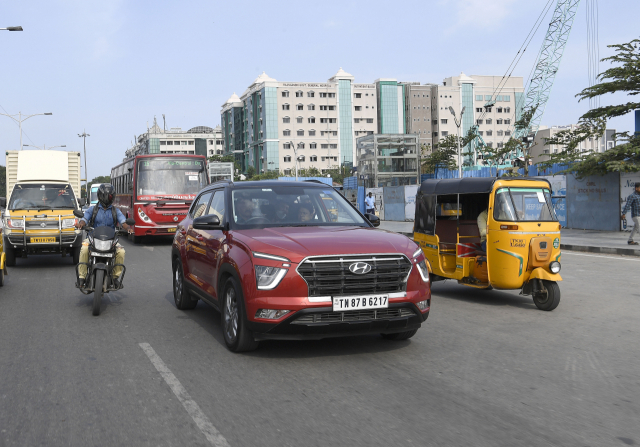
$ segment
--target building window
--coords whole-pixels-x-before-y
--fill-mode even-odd
[[[498,130],[497,132],[497,136],[503,136],[503,132],[502,130]]]
[[[487,136],[492,136],[492,130],[487,130],[486,133]]]
[[[505,113],[510,113],[510,107],[505,107],[504,110]]]
[[[504,124],[510,125],[511,124],[511,120],[509,119],[505,119],[504,122]]]
[[[289,136],[291,135],[291,131],[289,130],[284,130],[283,132],[283,136]]]
[[[311,91],[307,92],[307,97],[308,97],[312,98],[316,96],[315,95],[314,91]]]
[[[313,104],[309,104],[307,107],[309,111],[315,110],[315,105]]]
[[[483,111],[483,109],[481,108],[476,108],[476,112],[478,113],[482,113]]]
[[[287,91],[282,91],[282,97],[289,97],[289,92]]]
[[[354,96],[356,99],[360,99],[362,96],[362,94],[360,93],[355,93]]]
[[[321,105],[320,108],[320,110],[327,111],[325,110],[333,111],[335,110],[335,106],[331,105],[327,106],[328,105]]]
[[[309,124],[315,123],[315,117],[311,117],[309,118],[308,119],[308,123],[311,123]]]
[[[361,120],[358,118],[354,118],[354,123],[360,123]]]
[[[283,145],[283,149],[291,149],[291,144],[289,143],[284,143]]]
[[[303,119],[302,117],[298,117],[297,116],[296,121],[298,124],[302,124],[303,123]]]
[[[485,121],[486,124],[488,125],[492,124],[492,120],[491,118],[487,118]]]
[[[502,142],[498,142],[497,144],[497,148],[503,148],[504,144]]]
[[[337,144],[329,144],[329,148],[332,149],[337,149]]]
[[[504,132],[505,136],[509,136],[511,135],[511,131],[509,130],[508,130]]]
[[[304,130],[297,130],[297,136],[304,136]]]
[[[492,108],[490,107],[485,107],[485,111],[487,112],[491,112],[492,110]]]
[[[309,130],[308,133],[309,136],[314,136],[316,135],[316,131],[312,129],[313,130]]]
[[[478,134],[481,136],[483,136],[484,131],[483,133],[483,131],[478,131]]]
[[[448,131],[442,131],[441,134],[442,137],[444,137],[448,136]]]
[[[282,110],[290,110],[290,105],[288,104],[283,104],[282,106]]]
[[[316,149],[317,147],[317,143],[313,142],[315,143],[310,143],[310,149]],[[314,133],[315,136],[315,131],[313,131]]]
[[[502,113],[503,111],[502,107],[497,107],[496,112],[498,113]]]
[[[362,106],[355,106],[355,111],[362,111]]]
[[[503,95],[503,101],[506,102],[510,102],[510,95]]]
[[[160,145],[166,145],[166,141],[160,141]]]
[[[485,95],[485,101],[491,101],[492,97],[492,95]]]
[[[321,144],[321,149],[328,149],[329,147],[329,145],[327,144]],[[324,158],[323,156],[323,160],[324,162]]]
[[[434,137],[437,137],[438,136],[438,132],[434,131],[433,134]]]
[[[501,119],[497,119],[496,122],[496,124],[503,124],[503,120]]]
[[[336,123],[337,118],[321,118],[320,121],[322,123]]]
[[[300,111],[304,110],[304,108],[303,104],[299,104],[296,106],[296,110]]]
[[[325,98],[335,98],[335,93],[320,92],[320,97]]]
[[[482,101],[483,99],[483,95],[476,95],[475,99],[478,101]]]
[[[284,158],[284,162],[291,162],[291,156],[285,156]]]
[[[310,156],[310,162],[317,162],[317,156]]]
[[[305,144],[303,142],[299,142],[301,143],[298,143],[297,148],[299,149],[303,149],[305,148]]]
[[[300,155],[299,157],[298,155],[298,161],[303,162],[305,161],[305,157],[304,155]]]
[[[483,121],[482,119],[477,119],[476,122],[477,125],[482,125]]]
[[[296,97],[303,97],[303,92],[301,91],[297,91],[296,93]]]
[[[373,121],[373,118],[368,118],[367,117],[366,122],[370,124],[373,123],[374,119]]]
[[[490,142],[486,143],[486,146],[490,148],[493,148],[493,142]]]
[[[447,121],[449,120],[445,119],[441,119],[440,122],[441,120],[441,124],[447,124]]]
[[[286,116],[288,117],[283,117],[283,123],[290,123],[290,117]]]

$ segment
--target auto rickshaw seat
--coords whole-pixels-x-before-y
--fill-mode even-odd
[[[457,220],[442,219],[438,219],[436,223],[436,230],[435,232],[439,240],[439,253],[450,253],[455,254],[456,250],[457,232]]]

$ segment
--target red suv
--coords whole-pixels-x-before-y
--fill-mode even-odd
[[[233,183],[227,181],[213,184],[202,190],[194,201],[186,218],[178,225],[172,248],[173,287],[176,306],[182,310],[193,309],[200,298],[220,311],[225,342],[230,350],[236,352],[255,349],[260,339],[317,339],[329,337],[378,333],[389,339],[402,340],[412,337],[428,317],[431,296],[428,270],[423,253],[415,243],[403,235],[375,229],[380,220],[374,215],[362,215],[336,190],[322,183],[271,181]]]

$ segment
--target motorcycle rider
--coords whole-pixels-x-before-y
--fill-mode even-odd
[[[81,229],[87,225],[96,228],[106,226],[116,229],[116,222],[121,224],[124,229],[130,230],[130,226],[126,224],[126,218],[119,209],[112,206],[115,194],[115,188],[109,183],[100,185],[97,192],[98,204],[90,207],[85,211],[83,218],[81,218],[75,228]],[[88,263],[89,259],[89,240],[85,239],[82,245],[79,258],[80,264],[79,269],[80,284],[84,283],[87,273],[87,266],[81,263]],[[125,252],[124,248],[119,244],[116,249],[115,264],[124,264]],[[113,267],[113,281],[117,288],[119,285],[119,278],[122,272],[122,267]]]

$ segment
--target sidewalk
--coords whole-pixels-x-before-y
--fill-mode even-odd
[[[629,232],[613,232],[589,230],[567,229],[561,229],[561,249],[585,252],[613,254],[632,256],[640,256],[640,246],[631,246],[627,244]],[[381,221],[379,228],[404,234],[412,238],[413,225],[413,221],[407,222]]]

